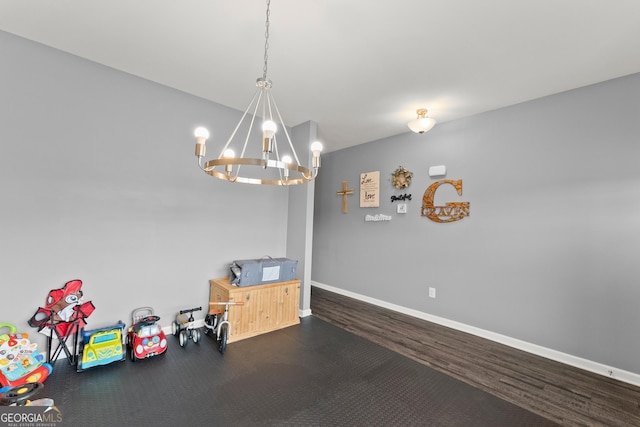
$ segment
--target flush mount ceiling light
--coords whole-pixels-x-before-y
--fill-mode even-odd
[[[307,183],[317,176],[320,165],[320,154],[323,145],[317,141],[311,144],[310,149],[312,153],[312,170],[301,165],[290,137],[271,92],[272,82],[267,78],[269,37],[270,0],[267,0],[263,76],[256,80],[257,89],[250,103],[217,158],[203,163],[206,150],[206,141],[209,137],[209,131],[201,126],[195,130],[196,145],[195,152],[200,168],[206,173],[214,177],[232,182],[273,185],[289,185]],[[252,151],[248,144],[253,132],[256,139],[259,131],[254,129],[255,121],[262,121],[262,138],[255,151],[261,150],[261,158],[252,157]],[[235,137],[240,129],[247,132],[238,158],[231,147]],[[278,149],[277,136],[278,129],[281,129],[288,143],[288,148],[293,158]],[[249,166],[244,169],[240,175],[242,166]],[[219,165],[221,170],[215,170]],[[290,177],[291,172],[294,176]]]
[[[419,109],[415,112],[417,113],[417,118],[409,122],[408,126],[413,132],[421,134],[427,132],[433,128],[437,121],[432,118],[427,117],[427,109]]]

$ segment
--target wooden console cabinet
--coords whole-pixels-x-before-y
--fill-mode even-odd
[[[229,306],[229,320],[231,324],[231,331],[228,341],[229,343],[272,331],[294,325],[299,324],[299,306],[300,284],[299,280],[244,287],[239,287],[231,285],[228,278],[210,279],[210,302],[225,301],[244,301],[244,306]],[[210,306],[210,313],[215,313],[218,309],[214,306]]]

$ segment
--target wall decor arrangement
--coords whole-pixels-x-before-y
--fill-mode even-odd
[[[413,173],[401,166],[392,173],[392,182],[393,186],[397,189],[403,189],[409,187],[412,179]]]
[[[379,207],[380,179],[380,171],[373,171],[360,174],[360,207],[368,208],[371,207]]]
[[[470,212],[470,202],[448,202],[443,206],[435,206],[434,201],[434,197],[437,190],[440,186],[446,184],[454,186],[458,195],[462,195],[462,180],[441,180],[435,182],[428,187],[424,194],[421,215],[435,222],[442,223],[452,222],[461,220],[468,216]]]
[[[342,212],[346,214],[348,211],[348,195],[350,195],[354,194],[354,189],[348,189],[348,186],[347,181],[343,181],[342,186],[342,190],[337,192],[337,196],[338,195],[342,196],[343,200],[342,201]]]

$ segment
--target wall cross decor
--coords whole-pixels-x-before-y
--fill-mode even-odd
[[[337,192],[337,195],[341,195],[343,197],[342,204],[342,212],[347,214],[348,210],[348,206],[347,202],[348,202],[347,196],[350,195],[354,194],[354,189],[348,189],[347,181],[343,181],[342,186],[342,190]]]

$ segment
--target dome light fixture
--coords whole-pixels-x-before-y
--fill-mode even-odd
[[[267,0],[263,76],[256,80],[257,89],[249,105],[216,159],[204,161],[206,150],[206,141],[209,137],[209,130],[199,126],[194,133],[196,141],[195,153],[200,168],[206,173],[217,178],[233,182],[268,185],[290,185],[306,183],[312,180],[317,176],[320,165],[320,153],[323,147],[318,140],[310,145],[312,167],[309,168],[302,166],[283,120],[271,92],[272,82],[267,78],[270,14],[270,0]],[[262,157],[258,157],[258,147],[254,151],[247,145],[250,140],[257,137],[259,130],[254,129],[254,123],[262,121],[261,130],[262,135],[260,147]],[[240,129],[247,132],[238,158],[230,147]],[[286,138],[291,155],[279,152],[277,136],[279,128]],[[247,170],[240,174],[242,166],[250,166]],[[250,118],[247,125],[244,119]],[[217,166],[224,168],[216,171]],[[292,171],[294,176],[290,177]]]
[[[427,109],[421,108],[416,111],[417,115],[417,118],[409,122],[408,126],[413,132],[421,134],[427,132],[433,128],[436,124],[436,120],[427,116]]]

